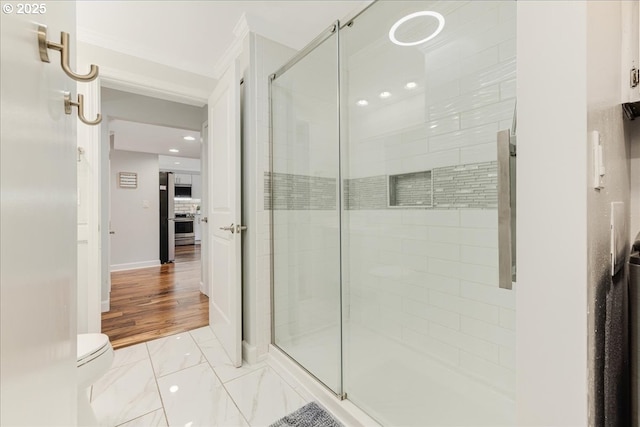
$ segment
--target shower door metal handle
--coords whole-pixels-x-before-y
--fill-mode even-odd
[[[512,283],[515,279],[515,189],[512,185],[515,175],[511,173],[515,166],[515,144],[511,142],[512,137],[510,129],[499,131],[497,137],[497,164],[498,186],[498,257],[499,287],[505,289],[512,289]]]

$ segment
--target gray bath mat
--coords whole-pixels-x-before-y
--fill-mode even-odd
[[[336,420],[326,411],[314,402],[311,402],[274,423],[269,427],[344,427],[341,423]]]

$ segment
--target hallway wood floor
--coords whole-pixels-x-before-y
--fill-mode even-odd
[[[148,268],[116,272],[111,273],[112,287],[109,312],[102,313],[102,332],[109,336],[112,346],[116,349],[208,325],[208,298],[200,292],[199,287],[201,271],[200,252],[200,245],[176,246],[176,259],[174,263]]]

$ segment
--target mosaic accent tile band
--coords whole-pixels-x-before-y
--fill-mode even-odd
[[[458,209],[462,208],[475,209],[497,209],[498,199],[497,186],[498,182],[497,171],[497,161],[439,168],[433,169],[434,208],[443,209]]]
[[[415,209],[497,209],[497,161],[437,168],[427,171],[390,176],[384,175],[344,180],[344,204],[346,210]],[[336,179],[279,173],[273,173],[275,203],[272,207],[277,210],[333,210],[337,209],[336,196]],[[265,210],[271,210],[271,173],[265,173],[265,194],[264,198]]]
[[[387,175],[380,175],[380,176],[352,179],[344,179],[344,202],[346,210],[357,209],[370,210],[387,208]]]
[[[265,171],[264,180],[265,191],[264,198],[265,210],[272,210],[271,191],[271,175],[273,176],[274,194],[273,209],[278,210],[334,210],[337,208],[336,185],[336,179],[303,175],[298,175],[279,173],[271,174]]]

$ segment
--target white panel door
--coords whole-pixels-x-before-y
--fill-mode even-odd
[[[209,100],[209,175],[209,221],[208,230],[210,241],[209,275],[210,279],[210,324],[235,367],[242,365],[241,340],[241,239],[239,227],[241,216],[241,168],[240,145],[240,83],[236,65],[232,64],[219,81]]]
[[[64,114],[64,92],[69,91],[75,99],[77,83],[62,72],[59,52],[49,51],[50,63],[41,62],[38,54],[37,33],[38,24],[48,25],[48,39],[59,43],[61,30],[70,33],[71,53],[75,51],[75,2],[40,2],[36,5],[24,2],[2,2],[3,11],[0,15],[0,73],[1,77],[0,102],[0,335],[0,426],[39,426],[48,425],[73,426],[77,424],[76,285],[77,263],[77,181],[76,116]]]
[[[210,291],[209,266],[210,260],[209,255],[210,251],[209,246],[210,239],[208,235],[208,202],[209,198],[208,187],[209,168],[208,161],[208,147],[209,129],[208,122],[205,122],[202,127],[201,136],[201,199],[200,224],[201,230],[200,234],[201,244],[201,276],[200,291],[209,297]]]

